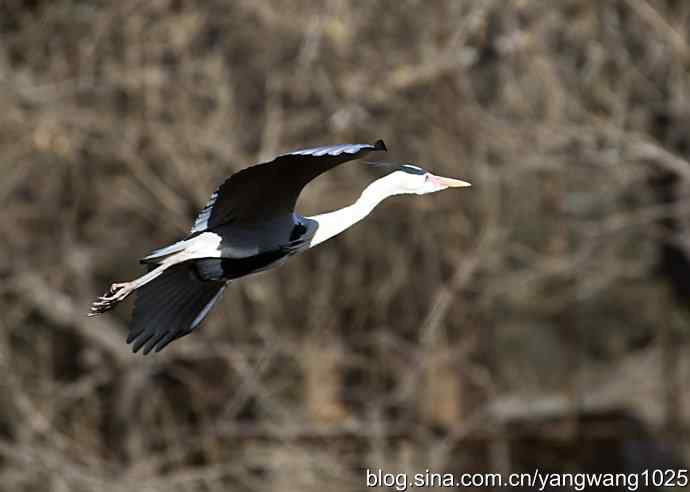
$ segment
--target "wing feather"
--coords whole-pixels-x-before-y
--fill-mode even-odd
[[[371,151],[387,151],[384,141],[380,140],[373,144],[347,144],[304,149],[277,156],[273,161],[252,166],[236,173],[226,180],[213,194],[207,204],[198,215],[190,232],[193,235],[227,223],[249,223],[266,220],[292,213],[298,197],[304,186],[321,174],[341,164],[364,156]]]
[[[138,290],[127,342],[133,344],[133,351],[136,352],[143,348],[143,353],[147,354],[152,350],[160,351],[166,345],[176,339],[186,335],[199,326],[220,297],[226,284],[222,281],[205,281],[198,278],[190,265],[182,264],[171,267],[159,277],[142,287]]]

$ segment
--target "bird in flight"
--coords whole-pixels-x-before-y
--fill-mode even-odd
[[[341,209],[310,217],[299,216],[294,210],[300,192],[311,180],[340,164],[360,158],[372,152],[388,151],[383,141],[379,140],[374,144],[352,144],[329,146],[300,150],[278,156],[270,162],[254,165],[231,175],[215,192],[197,217],[186,239],[156,250],[139,261],[148,267],[148,273],[129,282],[113,284],[108,292],[93,302],[88,316],[95,316],[110,310],[136,290],[137,296],[127,339],[136,354],[141,348],[146,355],[152,350],[158,352],[173,341],[194,331],[218,301],[229,282],[279,265],[293,255],[315,246],[337,235],[364,218],[385,198],[401,194],[428,194],[452,187],[467,187],[469,183],[455,179],[436,176],[413,164],[391,165],[393,171],[368,185],[354,203]]]

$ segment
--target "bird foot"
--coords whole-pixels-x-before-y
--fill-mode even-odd
[[[113,308],[127,297],[133,290],[130,283],[113,283],[108,292],[92,303],[88,316],[95,316],[103,313]]]

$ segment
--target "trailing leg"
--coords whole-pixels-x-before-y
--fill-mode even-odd
[[[133,292],[137,289],[158,277],[168,268],[177,262],[170,261],[159,265],[148,273],[130,282],[118,283],[113,283],[108,292],[96,299],[92,304],[88,316],[96,316],[112,309],[129,296]]]

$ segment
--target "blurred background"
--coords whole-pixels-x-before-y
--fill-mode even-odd
[[[364,468],[414,472],[625,471],[686,466],[690,460],[689,336],[690,64],[690,2],[679,0],[454,1],[160,0],[87,1],[1,0],[0,5],[0,393],[0,491],[275,491],[364,490]],[[112,283],[140,275],[139,257],[186,234],[194,217],[224,176],[279,153],[316,145],[371,141],[386,140],[389,160],[413,161],[439,174],[472,181],[473,188],[420,197],[390,198],[363,222],[336,239],[295,258],[277,270],[234,283],[202,329],[155,356],[134,356],[124,341],[132,302],[101,318],[87,319],[89,303]],[[361,163],[350,163],[318,179],[304,192],[298,211],[311,215],[350,204],[377,173]]]

